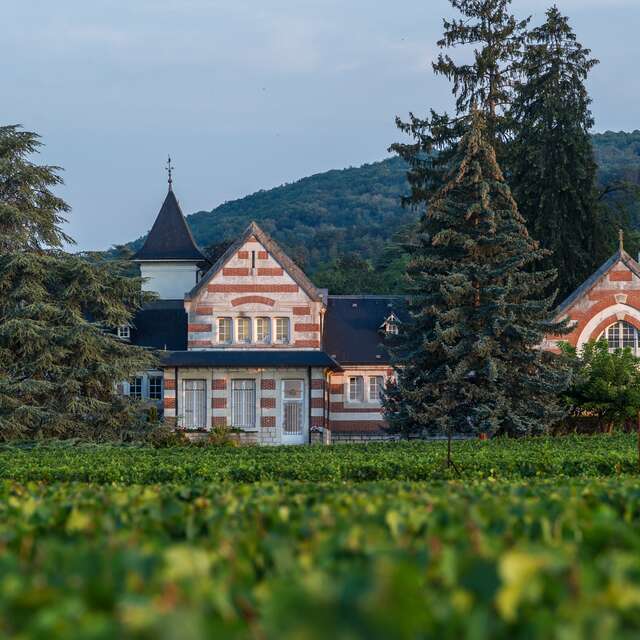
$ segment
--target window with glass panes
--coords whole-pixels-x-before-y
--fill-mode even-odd
[[[283,344],[289,343],[290,338],[290,323],[288,318],[276,318],[276,342]]]
[[[359,376],[354,376],[349,378],[349,390],[348,395],[349,401],[354,402],[364,402],[364,381],[363,377]]]
[[[231,318],[218,318],[218,342],[223,343],[230,343],[232,340],[232,322]]]
[[[234,379],[231,386],[232,394],[232,426],[238,428],[251,429],[255,428],[256,420],[256,382],[252,379]]]
[[[379,401],[382,393],[384,382],[383,376],[369,376],[369,400],[375,402]]]
[[[266,343],[270,342],[270,319],[266,317],[260,317],[256,319],[256,342],[261,343]]]
[[[141,376],[134,376],[130,381],[130,390],[129,395],[133,398],[138,399],[142,399],[143,379]]]
[[[249,343],[251,340],[251,323],[249,318],[237,318],[237,342],[244,343]]]
[[[149,376],[149,398],[154,400],[158,400],[162,399],[163,383],[163,376]]]
[[[634,354],[638,355],[639,351],[639,345],[638,330],[632,325],[624,321],[620,321],[609,326],[602,335],[600,339],[606,339],[611,351],[628,348],[632,350]]]
[[[283,380],[283,435],[298,435],[302,434],[304,402],[304,380]]]

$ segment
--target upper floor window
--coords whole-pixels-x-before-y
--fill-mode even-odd
[[[290,322],[288,318],[276,318],[276,342],[282,344],[288,344],[290,340]]]
[[[218,342],[223,343],[231,343],[232,339],[232,322],[231,318],[218,318]]]
[[[271,332],[270,319],[266,317],[260,317],[256,319],[256,329],[255,334],[256,342],[261,343],[269,343],[271,338],[270,334]]]
[[[609,326],[602,335],[600,339],[606,339],[611,350],[630,348],[635,355],[639,355],[639,341],[638,330],[632,325],[623,321],[619,321],[614,324]]]
[[[241,343],[249,343],[251,340],[251,323],[249,318],[244,318],[242,317],[237,319],[237,341]]]
[[[377,402],[381,399],[381,395],[384,387],[384,380],[383,376],[369,376],[369,400],[373,402]]]
[[[117,334],[118,338],[123,339],[130,339],[130,326],[128,325],[121,325],[117,327]]]
[[[353,376],[349,378],[348,396],[349,402],[364,402],[364,380],[362,376]]]

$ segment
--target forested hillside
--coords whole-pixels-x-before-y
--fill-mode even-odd
[[[389,239],[399,230],[414,219],[415,214],[400,207],[400,197],[408,191],[404,162],[397,157],[372,164],[318,174],[273,189],[260,191],[240,199],[224,203],[210,211],[201,211],[187,217],[199,245],[206,247],[237,236],[251,220],[255,220],[281,244],[311,275],[341,254],[354,253],[365,259],[375,260],[380,257]],[[640,185],[640,131],[597,134],[593,138],[600,169],[600,180],[603,185],[625,179]],[[640,221],[640,212],[636,212],[635,227]],[[136,247],[142,242],[140,238],[132,245]]]

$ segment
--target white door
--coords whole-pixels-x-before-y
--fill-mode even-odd
[[[283,380],[282,385],[282,392],[283,396],[282,407],[282,440],[283,444],[305,444],[307,429],[305,411],[305,407],[304,380]]]
[[[187,429],[195,429],[206,428],[207,413],[206,406],[206,380],[184,380],[183,385],[184,391],[183,395],[184,399],[184,427]]]

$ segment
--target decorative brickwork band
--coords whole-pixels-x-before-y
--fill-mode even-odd
[[[198,305],[197,307],[196,305],[195,313],[198,315],[205,315],[205,316],[214,314],[213,313],[213,306],[203,305]]]
[[[276,383],[274,379],[262,379],[261,384],[261,389],[264,390],[275,390],[276,388]]]
[[[320,379],[313,379],[311,384],[311,388],[314,390],[323,390],[324,388],[325,381]]]
[[[223,268],[223,276],[228,276],[232,277],[239,276],[249,276],[249,268],[241,267],[243,268]]]
[[[294,330],[300,332],[320,332],[320,325],[311,323],[296,323],[294,326]]]
[[[633,281],[633,275],[631,271],[614,271],[609,274],[609,280],[612,282]]]
[[[227,386],[227,384],[226,379],[213,379],[212,382],[212,390],[216,390],[221,391],[226,390]]]
[[[270,257],[269,256],[267,251],[259,251],[258,254],[258,259],[261,260],[266,260]]]
[[[298,285],[288,284],[213,284],[206,287],[210,293],[297,293],[299,289]]]
[[[308,307],[294,307],[293,310],[293,315],[300,316],[307,316],[311,315],[311,309]]]
[[[201,332],[210,332],[212,329],[212,325],[204,323],[194,323],[192,324],[188,324],[188,331],[192,333],[196,332],[200,333]]]
[[[164,381],[164,386],[165,390],[175,390],[176,388],[176,380],[173,378],[165,378]]]
[[[276,398],[270,397],[262,397],[260,401],[261,408],[266,409],[275,409],[276,405]]]
[[[275,427],[276,419],[274,416],[262,416],[261,420],[261,424],[262,428],[271,428]]]
[[[191,341],[188,341],[188,347],[191,348],[203,347],[207,347],[211,346],[211,340],[195,340]]]
[[[176,399],[174,398],[165,397],[164,400],[164,408],[167,409],[174,409],[176,405]]]
[[[275,300],[266,297],[260,296],[245,296],[239,298],[233,299],[230,304],[234,307],[246,304],[261,304],[269,306],[275,306]]]
[[[225,426],[227,425],[227,421],[226,417],[222,416],[215,416],[212,418],[212,422],[213,426]]]
[[[324,402],[323,398],[312,398],[311,401],[311,407],[315,409],[322,409],[324,406]]]
[[[239,251],[237,255],[238,259],[243,260],[245,260],[249,258],[249,252],[247,251]]]
[[[226,409],[227,407],[227,402],[226,398],[212,398],[212,409]]]
[[[262,268],[258,268],[257,273],[258,276],[269,276],[276,277],[283,276],[284,272],[282,268],[276,268],[278,267],[273,268],[263,267],[265,268],[260,267]]]
[[[320,341],[318,340],[298,340],[294,341],[294,346],[298,347],[319,348],[320,346]]]

